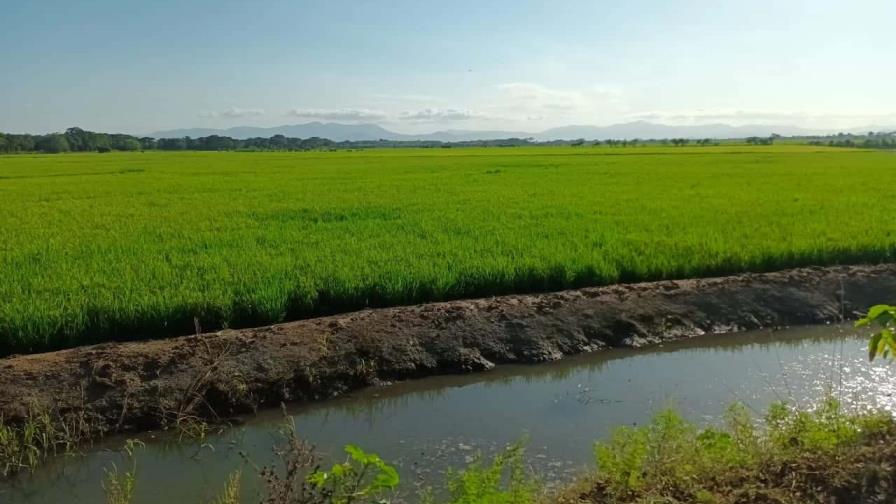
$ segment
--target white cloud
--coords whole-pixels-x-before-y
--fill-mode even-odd
[[[354,109],[347,108],[343,109],[293,109],[288,111],[285,115],[309,119],[357,121],[364,120],[381,120],[387,117],[385,113],[378,111],[366,109]]]
[[[763,111],[759,110],[710,110],[700,109],[692,111],[656,111],[634,114],[632,118],[648,120],[660,120],[672,122],[695,122],[718,121],[737,122],[750,121],[773,122],[781,120],[788,121],[807,119],[806,114],[795,112]]]
[[[370,94],[370,98],[376,101],[395,102],[405,103],[409,102],[414,103],[444,103],[446,99],[436,96],[424,94],[398,94],[378,93]]]
[[[496,85],[497,94],[492,101],[494,108],[502,111],[503,115],[512,117],[521,122],[539,122],[556,125],[571,122],[605,122],[607,117],[617,117],[626,110],[622,92],[612,88],[596,86],[589,86],[576,89],[558,89],[531,82],[513,82]]]
[[[519,102],[529,106],[556,110],[571,109],[582,104],[584,100],[583,96],[580,92],[553,89],[532,83],[516,82],[498,85],[498,90],[511,100]]]
[[[241,118],[246,117],[261,116],[265,114],[265,110],[257,108],[243,108],[231,107],[222,111],[204,111],[200,112],[200,117],[213,118]]]
[[[399,119],[414,121],[431,121],[435,122],[442,121],[465,121],[477,119],[491,119],[485,114],[479,113],[468,110],[427,108],[416,111],[409,111],[403,112],[399,115]]]
[[[714,122],[719,122],[734,125],[757,124],[811,126],[818,127],[855,127],[893,124],[896,120],[896,113],[809,113],[801,111],[775,110],[713,109],[698,109],[694,110],[662,111],[654,111],[632,114],[628,118],[643,120],[682,124],[702,124]]]

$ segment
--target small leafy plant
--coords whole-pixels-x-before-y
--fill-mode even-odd
[[[294,421],[282,406],[285,422],[280,432],[286,442],[283,446],[274,446],[274,452],[279,459],[279,463],[261,468],[259,474],[265,488],[263,504],[364,504],[389,502],[383,496],[397,487],[399,483],[399,474],[393,466],[387,464],[376,454],[368,453],[354,445],[345,446],[347,457],[345,462],[333,465],[330,470],[321,470],[320,459],[314,446],[301,439],[297,432]]]
[[[329,471],[318,470],[309,475],[308,481],[330,496],[332,504],[350,504],[358,502],[366,502],[396,488],[400,480],[399,475],[396,469],[382,460],[377,454],[369,453],[354,445],[346,445],[345,450],[348,456],[345,462],[333,465]]]
[[[869,359],[873,361],[876,357],[880,357],[884,359],[896,359],[896,338],[894,336],[896,317],[896,306],[888,305],[876,305],[871,307],[866,315],[855,323],[855,327],[865,327],[875,325],[879,328],[877,332],[873,334],[869,342]]]
[[[447,487],[449,498],[444,504],[532,504],[537,502],[540,484],[524,466],[525,442],[521,441],[509,447],[503,452],[497,455],[490,464],[486,463],[479,457],[462,471],[449,471],[448,476]],[[427,504],[432,504],[436,502],[431,490],[424,495],[422,501]]]

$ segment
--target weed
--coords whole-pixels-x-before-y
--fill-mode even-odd
[[[24,419],[13,423],[0,416],[0,477],[7,477],[22,471],[33,471],[49,457],[54,455],[72,453],[77,447],[90,439],[91,435],[90,429],[83,415],[66,415],[51,412],[36,405],[31,405]]]
[[[241,471],[234,471],[229,477],[222,494],[211,503],[214,504],[240,504],[240,491],[241,487],[240,483],[242,474]]]
[[[521,442],[510,447],[494,458],[491,464],[484,464],[481,458],[475,461],[461,471],[453,471],[448,474],[447,490],[450,497],[446,504],[534,504],[538,500],[540,485],[524,467],[524,443]],[[436,501],[430,490],[424,497],[424,501],[432,504]]]
[[[173,407],[169,407],[166,400],[159,401],[163,426],[176,430],[180,440],[188,439],[198,441],[200,449],[211,446],[205,442],[212,428],[206,419],[211,419],[220,425],[221,419],[205,398],[226,360],[234,353],[230,344],[217,345],[211,336],[202,334],[198,319],[194,319],[196,334],[189,341],[195,346],[199,347],[197,354],[202,360],[202,365],[196,368],[194,376],[183,395],[177,398]]]
[[[896,497],[896,476],[891,469],[896,461],[896,423],[890,415],[845,412],[835,400],[828,400],[812,411],[799,411],[780,404],[770,408],[761,430],[741,405],[731,406],[722,427],[699,428],[669,409],[658,414],[648,426],[618,429],[610,440],[595,445],[597,471],[556,495],[547,495],[536,476],[526,469],[522,442],[508,448],[487,464],[480,457],[460,471],[450,471],[443,491],[426,490],[420,500],[427,504],[534,504],[544,502],[568,504],[635,504],[660,503],[736,504],[753,503],[796,504],[819,502],[838,504],[893,502]],[[273,448],[281,463],[258,470],[265,491],[262,504],[386,504],[400,483],[398,472],[378,456],[351,445],[346,447],[347,459],[324,471],[314,447],[298,438],[293,421],[287,421],[281,432],[286,443]],[[129,464],[128,471],[108,470],[103,484],[108,504],[128,504],[133,500],[137,471],[135,449],[143,445],[130,440],[123,450]],[[232,472],[215,504],[239,503],[241,472]]]
[[[689,502],[708,503],[769,502],[793,504],[808,502],[867,502],[861,496],[882,494],[894,497],[892,486],[896,478],[887,476],[868,479],[869,473],[882,474],[896,459],[896,449],[890,449],[891,442],[877,454],[874,447],[883,447],[878,438],[893,439],[895,426],[892,416],[884,414],[849,414],[833,399],[828,399],[811,411],[801,411],[779,404],[772,406],[765,418],[763,431],[757,431],[742,406],[730,409],[726,428],[699,428],[670,410],[659,413],[650,424],[643,427],[618,429],[609,441],[596,444],[595,453],[598,469],[588,489],[563,498],[561,502],[598,502],[605,504],[652,502]]]
[[[106,504],[131,504],[133,501],[137,478],[137,461],[136,450],[144,447],[143,443],[137,440],[127,440],[122,450],[128,464],[128,468],[123,472],[119,470],[118,466],[113,463],[111,469],[105,469],[102,486],[106,497]]]
[[[379,496],[393,490],[398,486],[400,479],[398,473],[395,468],[387,464],[377,454],[369,453],[354,445],[348,445],[344,448],[348,457],[345,462],[334,465],[329,471],[317,470],[308,476],[307,480],[316,487],[322,493],[328,495],[332,504],[349,504],[368,501],[375,499],[379,502],[384,502]]]
[[[322,469],[319,457],[314,446],[299,438],[293,419],[286,413],[285,406],[283,413],[285,420],[280,432],[285,444],[273,447],[280,464],[265,466],[259,470],[259,475],[267,494],[262,504],[348,504],[383,503],[388,502],[384,496],[398,487],[399,479],[398,471],[375,454],[366,452],[358,447],[351,445],[344,447],[347,457],[344,462],[335,464],[328,470]]]

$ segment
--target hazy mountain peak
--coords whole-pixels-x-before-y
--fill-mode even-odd
[[[540,141],[563,140],[583,138],[587,140],[621,139],[701,138],[739,138],[751,136],[766,136],[776,133],[786,136],[836,133],[835,131],[815,130],[793,126],[755,125],[734,126],[725,124],[679,125],[669,125],[640,120],[605,126],[585,125],[569,125],[536,132],[449,129],[423,134],[404,134],[391,131],[377,124],[369,123],[357,123],[313,122],[273,127],[255,127],[243,126],[224,129],[197,128],[160,131],[149,135],[156,138],[199,137],[213,135],[227,136],[240,139],[281,135],[300,138],[319,137],[340,141],[403,140],[458,141],[483,140],[509,138],[533,138]],[[867,131],[869,128],[858,128],[857,131]]]

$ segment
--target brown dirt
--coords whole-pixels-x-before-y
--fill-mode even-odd
[[[781,272],[695,280],[669,281],[583,289],[546,294],[521,295],[370,310],[252,329],[236,330],[145,342],[111,343],[54,352],[0,359],[0,416],[15,422],[33,405],[67,414],[85,412],[99,432],[142,430],[164,426],[185,419],[223,419],[286,401],[304,401],[328,398],[356,388],[441,373],[456,373],[486,370],[499,363],[550,361],[566,355],[615,347],[631,347],[711,333],[838,321],[843,313],[851,319],[857,310],[896,298],[896,265],[885,265],[795,269]]]

